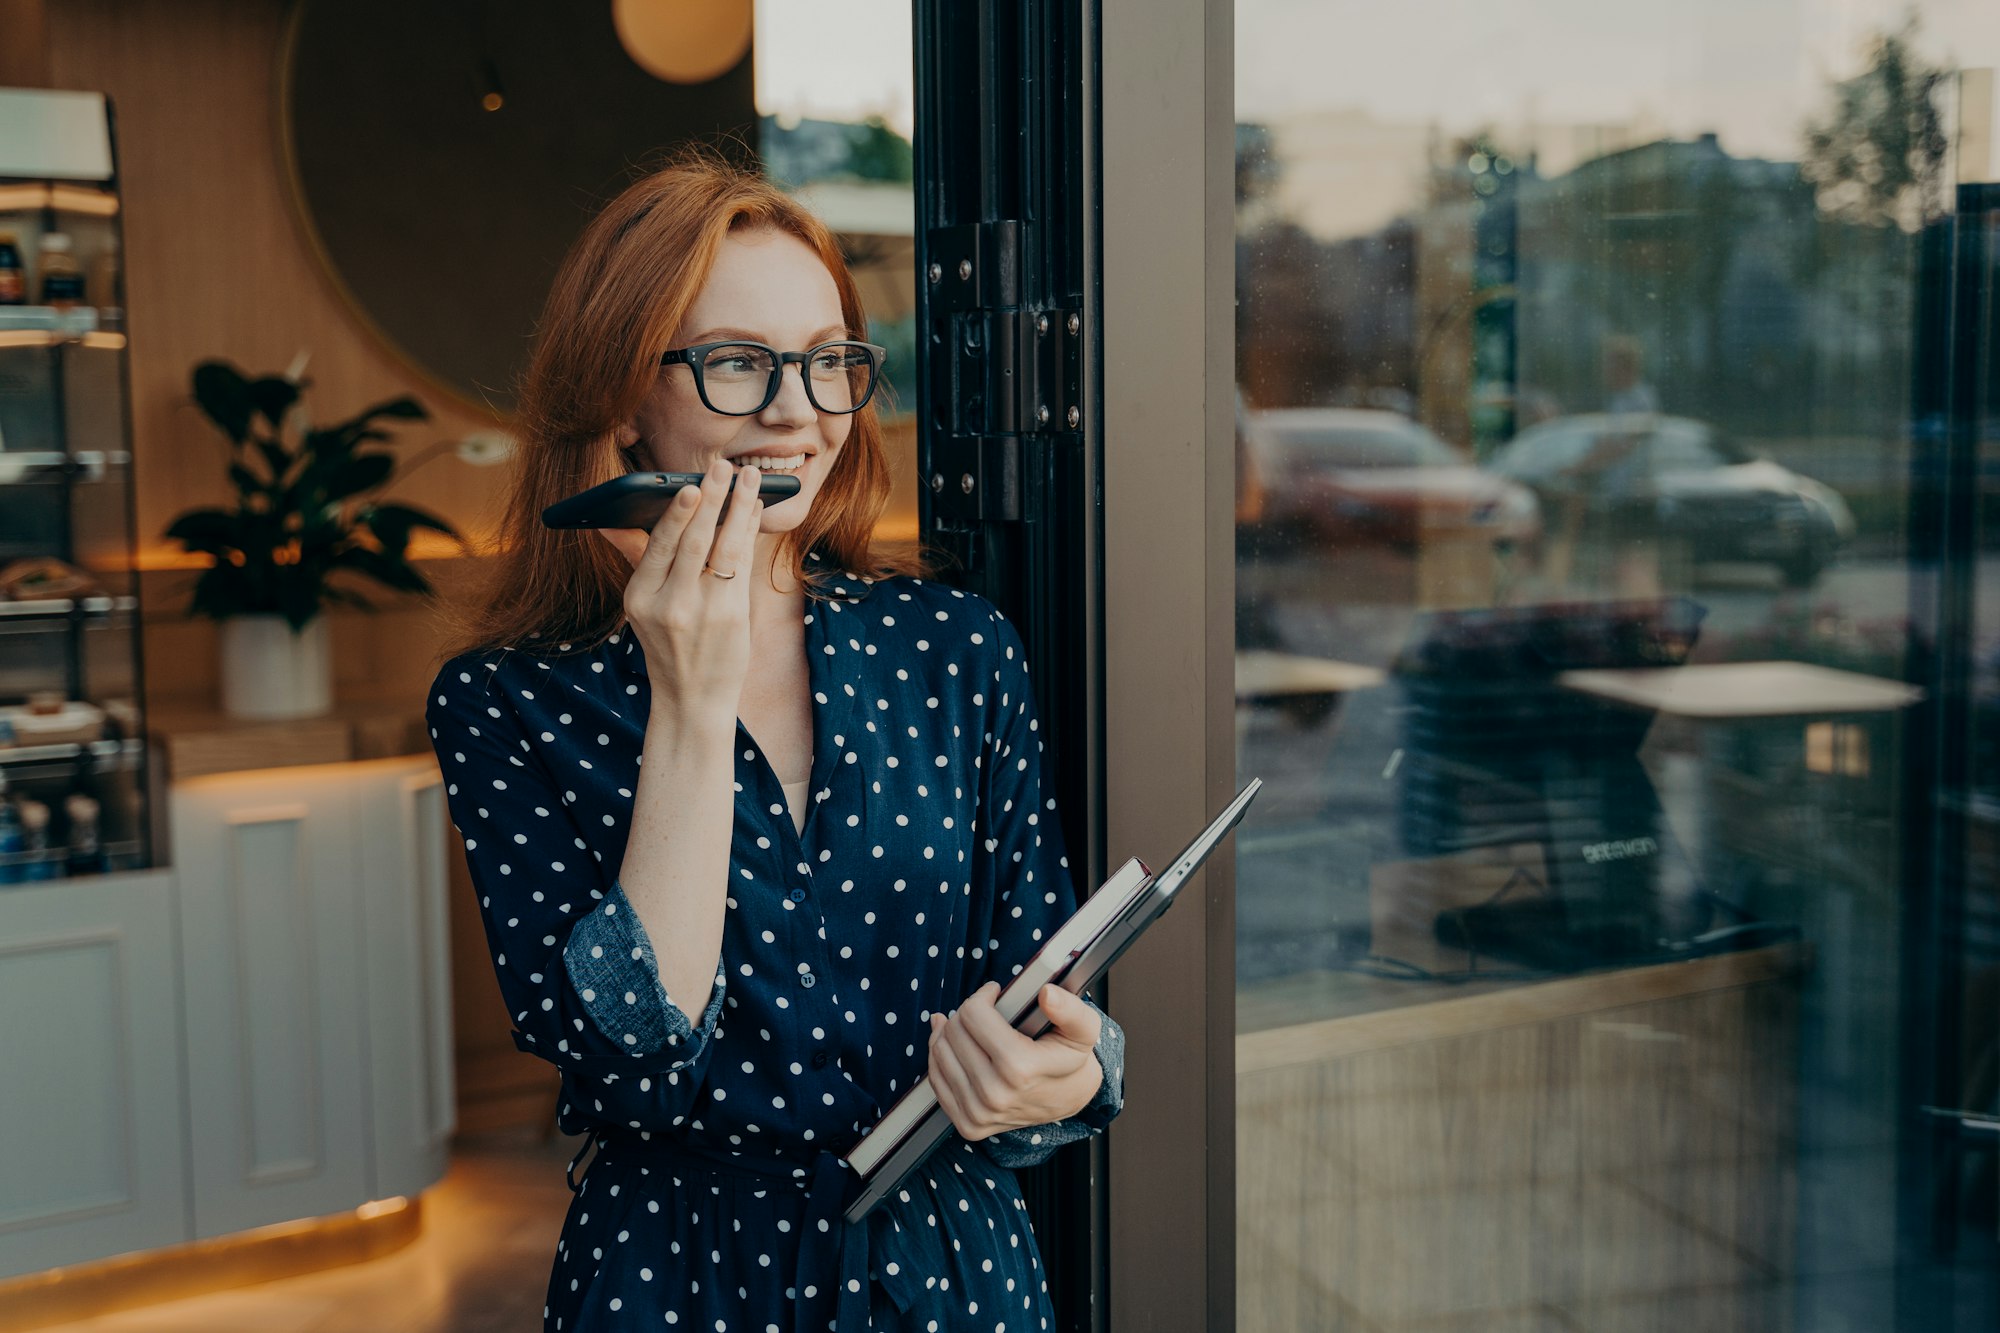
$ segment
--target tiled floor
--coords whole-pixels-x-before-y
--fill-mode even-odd
[[[569,1196],[563,1170],[578,1141],[556,1137],[544,1144],[522,1135],[461,1144],[445,1179],[425,1195],[424,1233],[410,1246],[372,1262],[59,1326],[61,1333],[405,1333],[524,1333],[540,1329],[544,1289]]]

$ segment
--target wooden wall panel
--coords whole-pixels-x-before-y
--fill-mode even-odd
[[[203,358],[221,355],[252,371],[282,371],[302,348],[311,352],[312,405],[328,419],[397,393],[414,393],[434,412],[434,429],[409,431],[409,448],[494,423],[452,406],[378,346],[357,323],[318,266],[291,211],[278,137],[276,87],[284,5],[278,0],[66,0],[47,9],[52,86],[105,91],[114,100],[122,177],[138,519],[141,550],[164,546],[158,535],[180,510],[227,497],[223,447],[187,397],[188,372]],[[469,528],[481,529],[502,480],[500,469],[474,469],[449,458],[428,465],[392,490]]]
[[[49,82],[47,29],[45,0],[0,0],[0,33],[6,33],[5,41],[0,41],[0,87],[44,87]]]

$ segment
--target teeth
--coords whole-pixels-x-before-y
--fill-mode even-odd
[[[804,465],[808,455],[802,453],[786,457],[751,458],[745,457],[736,460],[739,464],[748,463],[756,465],[761,472],[781,472],[794,470]]]

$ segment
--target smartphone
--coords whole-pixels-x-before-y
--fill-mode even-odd
[[[552,504],[541,512],[544,525],[553,528],[632,528],[650,531],[682,488],[702,484],[704,473],[636,472],[623,475]],[[801,489],[798,477],[790,474],[762,475],[758,496],[768,504],[791,497]]]

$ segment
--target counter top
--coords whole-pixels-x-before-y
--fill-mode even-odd
[[[342,700],[328,713],[317,717],[264,721],[231,718],[212,705],[161,700],[150,707],[145,719],[156,753],[165,756],[171,781],[217,773],[385,758],[429,752],[420,698]]]

